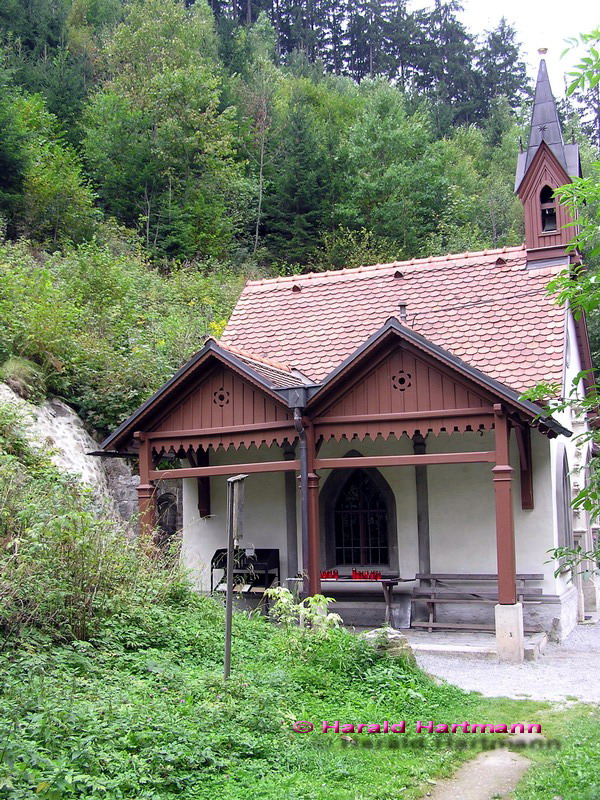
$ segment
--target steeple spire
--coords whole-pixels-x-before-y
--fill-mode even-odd
[[[571,177],[579,176],[580,172],[578,148],[576,144],[565,144],[563,138],[557,107],[552,91],[548,75],[545,59],[541,58],[539,67],[535,90],[527,149],[519,156],[516,176],[515,191],[519,189],[521,183],[533,161],[542,141],[548,146],[567,175]]]
[[[556,105],[548,76],[545,59],[541,59],[538,74],[535,91],[525,169],[530,165],[541,142],[545,141],[566,171],[568,171],[564,152],[564,143]]]

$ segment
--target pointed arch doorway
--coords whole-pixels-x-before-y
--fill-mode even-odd
[[[322,529],[324,533],[322,541],[322,563],[329,569],[338,569],[341,574],[350,574],[353,567],[378,569],[386,573],[398,574],[398,552],[395,496],[389,485],[379,470],[372,468],[334,470],[325,481],[320,497]],[[361,454],[351,451],[346,456],[357,456]]]

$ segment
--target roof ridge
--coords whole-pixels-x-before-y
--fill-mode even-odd
[[[489,249],[478,251],[444,255],[384,263],[380,263],[336,270],[332,269],[319,272],[311,272],[299,275],[292,275],[246,281],[246,286],[275,285],[283,283],[291,283],[322,278],[331,278],[342,275],[353,274],[358,274],[371,271],[377,271],[386,269],[417,266],[425,264],[439,263],[461,259],[470,259],[478,257],[499,255],[509,253],[523,252],[526,245],[522,245]]]

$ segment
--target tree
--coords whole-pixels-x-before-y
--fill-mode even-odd
[[[248,171],[252,177],[256,177],[256,202],[252,201],[255,211],[253,222],[253,235],[252,252],[254,256],[258,250],[263,214],[263,201],[265,189],[265,169],[273,157],[272,134],[274,107],[276,92],[282,78],[282,73],[274,64],[276,56],[276,34],[266,13],[261,11],[254,25],[238,28],[231,54],[238,67],[230,82],[232,97],[238,112],[238,138],[240,150],[248,160]]]
[[[181,0],[136,0],[127,7],[125,20],[116,29],[106,48],[104,67],[107,75],[103,88],[90,100],[84,114],[84,155],[105,209],[122,222],[138,228],[147,246],[159,255],[178,258],[224,255],[234,236],[239,215],[238,202],[245,206],[248,199],[241,183],[237,194],[233,189],[242,179],[236,153],[233,111],[221,107],[222,85],[212,13],[207,5],[200,0],[188,9]]]
[[[76,122],[93,79],[94,63],[96,53],[95,36],[105,26],[113,23],[118,19],[122,6],[121,0],[29,0],[25,2],[6,0],[0,9],[0,42],[4,44],[9,64],[14,71],[15,82],[30,93],[39,92],[45,97],[47,109],[62,121],[72,142],[77,140]]]
[[[571,93],[570,98],[574,103],[569,103],[569,107],[570,115],[575,123],[579,126],[589,140],[594,143],[597,152],[600,152],[600,83],[591,88],[587,87],[585,91],[576,89]]]
[[[22,235],[37,242],[61,244],[67,241],[81,242],[91,237],[96,229],[97,215],[94,208],[94,196],[84,175],[79,157],[73,147],[66,141],[57,118],[47,110],[42,96],[23,93],[5,84],[0,86],[0,214],[6,227],[2,232],[13,238]]]
[[[475,54],[473,39],[458,18],[458,13],[463,10],[458,0],[435,0],[434,9],[416,12],[415,17],[420,43],[419,51],[415,55],[415,65],[413,79],[414,88],[427,94],[433,102],[433,118],[437,133],[444,135],[453,124],[472,121],[475,113],[476,77],[473,65]]]
[[[251,154],[257,170],[258,180],[256,218],[254,227],[253,254],[257,253],[263,214],[263,202],[265,182],[265,169],[272,156],[269,150],[269,142],[272,125],[274,96],[280,77],[279,72],[269,60],[260,57],[254,64],[253,77],[241,89],[241,99],[245,111],[251,122],[251,137],[252,143]]]
[[[265,198],[264,232],[267,244],[277,263],[298,264],[307,264],[311,255],[318,247],[322,225],[322,205],[325,188],[321,170],[321,157],[314,117],[308,97],[303,91],[302,83],[298,82],[292,89],[292,96],[284,109],[278,125],[277,158],[269,166],[270,191]]]
[[[93,237],[97,215],[94,208],[94,195],[85,178],[79,158],[73,147],[64,141],[57,118],[45,109],[42,98],[38,95],[18,97],[14,107],[14,112],[21,126],[27,133],[27,164],[23,178],[23,211],[20,225],[23,233],[29,238],[54,244],[66,241],[81,242]]]
[[[15,117],[14,111],[15,97],[14,90],[5,83],[0,85],[0,214],[2,221],[6,226],[6,233],[12,237],[16,235],[16,223],[22,203],[22,192],[27,163],[26,140],[26,132]]]
[[[418,32],[414,14],[408,13],[406,0],[397,0],[391,8],[388,16],[386,28],[389,54],[387,74],[389,78],[397,80],[402,91],[407,91],[410,86],[414,70],[414,66],[420,44],[417,37]]]
[[[501,96],[505,97],[511,109],[515,110],[520,107],[524,99],[531,94],[525,64],[520,58],[520,45],[516,40],[516,29],[502,17],[497,27],[486,34],[484,42],[476,55],[480,74],[480,89],[479,112],[482,117],[487,116],[494,101]]]
[[[380,79],[375,81],[364,81],[361,85],[363,108],[349,128],[344,146],[345,180],[336,211],[338,224],[353,230],[371,231],[378,239],[387,241],[391,256],[398,258],[420,255],[428,236],[436,227],[436,220],[444,202],[445,192],[439,180],[439,160],[430,148],[432,137],[429,116],[422,111],[409,115],[406,110],[404,97],[398,89]]]
[[[348,67],[349,73],[356,81],[360,81],[366,77],[374,77],[387,71],[388,62],[386,36],[389,24],[389,9],[386,0],[351,0],[349,8],[347,37],[348,41]]]

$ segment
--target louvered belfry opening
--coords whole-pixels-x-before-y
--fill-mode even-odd
[[[557,231],[557,217],[556,202],[553,196],[553,189],[547,185],[542,188],[540,195],[541,219],[541,229],[543,233]]]
[[[368,474],[364,470],[356,469],[350,476],[342,488],[336,502],[334,512],[335,538],[335,560],[337,565],[370,566],[389,564],[388,519],[388,509],[383,493]]]

